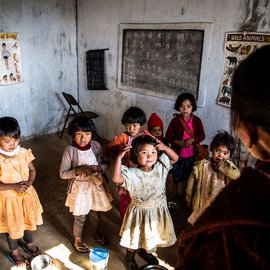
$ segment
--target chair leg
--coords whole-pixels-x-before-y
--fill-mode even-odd
[[[66,118],[65,121],[63,128],[60,135],[60,140],[62,138],[66,125],[70,115],[69,112],[70,114],[70,110],[69,110]]]

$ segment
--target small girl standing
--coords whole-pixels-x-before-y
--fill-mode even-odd
[[[177,197],[178,187],[179,182],[183,183],[182,184],[181,191],[181,198],[184,204],[185,198],[185,192],[186,188],[187,180],[191,172],[194,165],[195,157],[194,148],[194,144],[199,143],[205,139],[205,135],[204,130],[201,119],[192,113],[197,109],[195,97],[189,93],[181,93],[178,97],[175,103],[174,109],[180,112],[180,114],[176,114],[169,124],[166,134],[166,138],[170,143],[173,150],[178,154],[179,158],[178,162],[173,165],[173,179],[174,183],[173,188],[173,194],[172,199],[175,199]],[[194,135],[192,138],[187,129],[191,130]]]
[[[164,143],[165,145],[169,146],[169,143],[164,136],[163,122],[161,118],[155,113],[152,113],[149,118],[147,122],[147,126],[149,133],[157,139]]]
[[[104,159],[103,151],[101,145],[97,142],[92,140],[92,135],[94,128],[92,121],[89,117],[81,116],[74,119],[69,125],[68,132],[73,139],[72,146],[68,146],[64,151],[60,168],[60,178],[70,180],[68,186],[66,203],[65,204],[74,215],[73,233],[75,238],[74,246],[79,253],[86,253],[90,251],[90,249],[82,240],[82,236],[86,215],[90,212],[90,217],[94,239],[100,244],[105,244],[108,242],[99,230],[100,216],[100,211],[109,211],[112,207],[110,201],[112,201],[111,195],[102,176],[102,175],[109,166],[109,162]]]
[[[124,187],[129,191],[131,198],[131,202],[128,207],[121,227],[120,234],[121,238],[120,245],[127,248],[126,260],[127,268],[130,270],[138,269],[135,259],[135,251],[138,250],[138,254],[150,264],[158,264],[158,260],[151,254],[159,247],[165,247],[173,245],[176,241],[176,238],[173,225],[169,211],[167,207],[167,202],[165,193],[166,189],[166,180],[168,172],[171,168],[171,164],[175,163],[178,158],[177,154],[170,148],[162,143],[156,141],[153,137],[146,135],[136,137],[132,142],[132,146],[126,146],[118,156],[116,160],[112,175],[112,180],[119,185]],[[138,167],[129,168],[123,165],[121,167],[122,159],[129,150],[131,159]],[[160,157],[158,152],[161,152]]]
[[[121,150],[127,145],[131,145],[133,139],[141,135],[151,135],[147,130],[141,129],[146,122],[146,116],[144,112],[141,108],[135,107],[131,107],[125,111],[122,117],[121,122],[125,127],[125,131],[114,137],[113,141],[106,146],[106,150],[107,154],[111,159],[115,159]],[[120,200],[119,204],[120,212],[121,219],[123,220],[126,210],[131,200],[131,199],[127,191],[122,187],[118,187],[117,190],[120,196]],[[122,158],[122,163],[128,167],[133,167],[134,165],[130,159],[129,152]]]
[[[24,240],[23,249],[29,254],[34,257],[40,254],[40,250],[37,246],[33,244],[32,231],[36,231],[36,226],[43,223],[41,214],[43,210],[36,191],[32,185],[36,177],[36,171],[32,162],[34,157],[30,149],[20,148],[19,141],[21,132],[19,125],[16,119],[11,117],[2,117],[0,120],[0,233],[7,233],[7,240],[10,250],[8,257],[13,264],[19,267],[29,267],[29,261],[18,251],[18,241],[21,237]]]
[[[188,219],[189,223],[193,224],[218,195],[222,189],[234,180],[240,177],[240,172],[235,164],[229,160],[230,156],[234,153],[235,147],[235,139],[227,131],[219,131],[213,139],[210,145],[210,149],[212,153],[212,158],[201,160],[194,166],[187,183],[186,194],[186,200],[187,206],[192,208],[193,212]]]

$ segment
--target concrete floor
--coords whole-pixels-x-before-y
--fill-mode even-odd
[[[38,230],[34,232],[34,241],[42,251],[43,254],[48,254],[53,260],[53,269],[68,269],[75,270],[90,269],[89,257],[87,253],[83,255],[76,253],[72,246],[73,242],[72,230],[73,218],[66,207],[64,205],[66,197],[65,193],[67,182],[60,179],[58,171],[64,149],[69,143],[69,138],[65,134],[61,140],[56,133],[51,135],[45,135],[20,143],[26,148],[31,148],[33,153],[36,158],[34,162],[37,172],[37,177],[34,186],[37,191],[44,210],[43,216],[44,224],[38,227]],[[118,209],[118,197],[115,191],[115,186],[113,182],[109,184],[114,198],[112,210],[102,215],[101,225],[101,229],[104,234],[109,240],[109,244],[103,247],[109,250],[109,259],[108,268],[111,270],[126,270],[124,262],[125,249],[119,245],[119,238],[118,234],[120,226],[120,217]],[[177,244],[167,248],[158,248],[157,254],[160,264],[170,269],[174,269],[177,262]],[[186,220],[188,214],[188,210],[182,207],[178,203],[175,211],[171,213],[174,223],[176,233],[178,237],[180,233],[187,225]],[[5,235],[0,234],[0,270],[12,269],[16,269],[7,258],[8,251]],[[87,220],[84,233],[84,241],[93,248],[101,246],[91,237],[91,230],[89,221]],[[136,255],[136,260],[139,266],[145,265],[145,261]],[[172,183],[168,183],[168,193]],[[22,250],[22,254],[27,255]]]

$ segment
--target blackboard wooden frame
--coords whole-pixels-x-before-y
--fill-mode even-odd
[[[175,30],[191,31],[203,32],[202,49],[200,63],[200,70],[197,83],[198,87],[196,94],[197,102],[198,107],[204,107],[205,103],[206,93],[208,78],[208,63],[210,50],[211,40],[212,23],[206,22],[199,22],[197,23],[185,23],[151,24],[141,24],[127,23],[119,25],[119,47],[118,70],[118,87],[123,90],[130,91],[141,94],[146,95],[164,98],[167,99],[175,100],[179,94],[185,91],[189,91],[188,89],[170,90],[164,92],[160,91],[155,91],[154,87],[151,89],[146,89],[138,86],[125,83],[123,78],[124,78],[123,72],[126,67],[126,62],[124,62],[124,48],[128,44],[124,44],[125,40],[125,34],[130,30],[136,30],[136,33],[143,32],[147,33],[149,29],[150,30],[154,30],[154,32],[160,31],[164,31],[166,33],[171,31],[176,32]]]

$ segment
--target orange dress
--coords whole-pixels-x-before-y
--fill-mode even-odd
[[[41,225],[43,222],[41,214],[43,210],[36,191],[34,187],[30,186],[25,193],[21,194],[18,193],[14,190],[0,190],[0,233],[8,233],[11,239],[17,239],[22,238],[25,230],[35,231],[37,225]],[[0,168],[1,166],[0,182],[7,184],[13,184],[29,180],[29,172],[28,163],[35,159],[30,149],[21,148],[18,154],[13,157],[6,157],[0,154]]]

